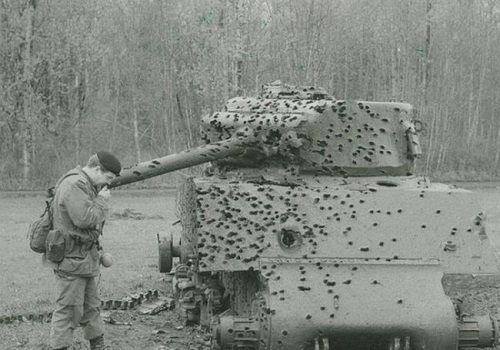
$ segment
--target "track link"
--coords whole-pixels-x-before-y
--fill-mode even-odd
[[[132,309],[146,301],[157,299],[160,295],[159,290],[148,290],[147,292],[135,293],[120,300],[117,299],[101,300],[101,310],[128,310]],[[7,316],[5,315],[0,316],[0,325],[5,325],[20,322],[31,322],[50,323],[52,316],[52,312],[45,312],[41,313],[26,313]]]

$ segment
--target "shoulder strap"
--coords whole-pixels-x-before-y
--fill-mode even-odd
[[[48,196],[49,198],[53,198],[57,189],[64,179],[65,179],[70,176],[74,175],[78,175],[78,173],[69,173],[67,174],[66,174],[58,180],[58,181],[55,186],[50,187],[48,190]]]
[[[49,198],[46,202],[46,207],[45,211],[42,215],[42,216],[48,211],[50,217],[50,221],[52,221],[52,214],[53,216],[52,210],[52,206],[57,188],[59,187],[63,180],[70,176],[75,175],[79,175],[76,173],[68,173],[63,176],[63,177],[59,179],[56,185],[49,188],[48,190]]]

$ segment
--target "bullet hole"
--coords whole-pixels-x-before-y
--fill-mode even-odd
[[[300,232],[299,232],[295,230],[287,229],[283,228],[279,234],[279,242],[280,242],[282,246],[284,246],[288,248],[294,247],[299,245],[301,240]]]
[[[329,317],[333,319],[335,317],[334,314],[330,314]]]
[[[360,251],[364,252],[368,252],[369,250],[369,248],[367,247],[362,247],[361,246]]]
[[[320,309],[322,311],[324,311],[326,308],[323,306],[321,306]]]
[[[348,285],[351,284],[352,281],[351,280],[347,280],[342,283]]]
[[[376,222],[374,223],[373,224],[374,227],[378,226],[378,223]]]
[[[285,330],[281,333],[285,336],[289,335],[287,334],[289,333]]]
[[[384,242],[379,242],[379,246],[384,246]]]
[[[302,286],[298,286],[299,291],[310,291],[311,289],[310,287]]]
[[[402,209],[398,209],[397,211],[398,213],[402,213],[404,211]]]
[[[357,271],[358,269],[358,267],[354,267],[353,266],[352,271]]]
[[[425,229],[426,227],[425,223],[424,225],[421,225],[421,228]]]
[[[404,303],[403,302],[403,300],[402,299],[398,299],[397,303],[400,304]]]
[[[397,242],[397,239],[395,238],[392,239],[393,242]]]

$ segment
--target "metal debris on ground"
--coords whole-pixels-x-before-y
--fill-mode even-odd
[[[150,300],[155,299],[159,297],[159,290],[150,290],[143,293],[139,293],[133,294],[120,300],[114,299],[107,300],[101,302],[101,308],[104,310],[128,310],[134,308],[144,302]]]
[[[101,314],[101,316],[104,322],[108,324],[115,325],[120,325],[129,326],[133,325],[129,322],[126,322],[118,321],[114,318],[112,316],[110,311],[102,311]]]
[[[47,323],[51,322],[52,312],[44,312],[46,313],[35,314],[29,313],[31,314],[5,316],[7,315],[0,316],[0,325],[3,324],[10,324],[18,322],[26,322],[30,321],[35,322]]]
[[[144,315],[154,315],[162,311],[167,310],[172,310],[175,305],[174,299],[167,297],[159,297],[153,300],[149,300],[143,303],[137,310],[139,314]]]
[[[156,300],[156,304],[153,308],[153,312],[148,314],[154,314],[167,309],[172,310],[175,305],[173,299],[168,298],[168,302],[166,302],[164,297],[160,297],[160,292],[157,290],[147,290],[149,291],[133,294],[120,300],[107,300],[101,302],[101,310],[130,310],[143,303],[147,303],[145,309],[149,310],[151,307],[150,301]],[[51,323],[52,312],[42,312],[40,313],[30,313],[11,315],[0,315],[0,325],[15,324],[23,322],[30,322]],[[111,318],[104,322],[112,324],[127,324],[117,322]],[[156,299],[163,299],[160,301]]]

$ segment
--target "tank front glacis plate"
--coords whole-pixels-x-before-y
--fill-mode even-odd
[[[198,208],[197,245],[201,271],[259,269],[259,258],[289,257],[294,258],[350,258],[389,261],[401,259],[436,260],[440,262],[445,273],[497,273],[495,257],[485,233],[483,224],[477,217],[479,209],[471,192],[453,189],[442,185],[419,184],[420,178],[384,178],[365,178],[357,180],[326,177],[318,178],[304,177],[305,185],[294,187],[231,182],[213,178],[195,180]]]
[[[313,349],[314,339],[320,335],[327,340],[332,349],[390,349],[387,345],[390,339],[399,338],[404,342],[407,338],[413,349],[442,350],[456,350],[458,334],[454,307],[443,291],[441,285],[442,271],[439,265],[415,261],[394,260],[390,262],[367,262],[362,259],[294,259],[280,258],[270,259],[262,258],[260,267],[261,271],[267,274],[267,283],[269,294],[267,307],[272,319],[268,337],[261,337],[267,342],[265,349]]]

